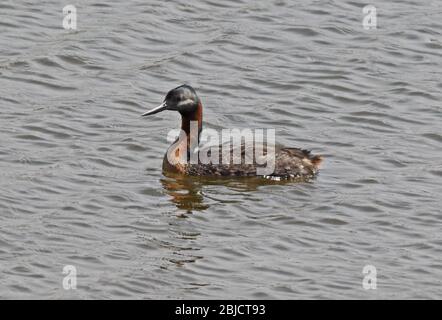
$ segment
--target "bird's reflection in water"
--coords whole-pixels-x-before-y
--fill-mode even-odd
[[[227,177],[213,177],[191,176],[187,176],[171,173],[164,173],[165,177],[160,180],[166,192],[171,198],[171,202],[175,204],[177,208],[184,210],[187,213],[191,213],[194,211],[204,211],[210,207],[209,201],[222,202],[222,199],[214,199],[211,197],[204,195],[203,187],[217,185],[227,187],[233,191],[242,192],[249,192],[256,191],[260,186],[269,185],[294,183],[291,181],[276,181],[268,180],[258,177],[239,177],[235,178]]]
[[[165,190],[170,197],[171,195],[171,201],[175,204],[177,208],[184,210],[188,213],[190,213],[195,210],[196,211],[202,211],[210,207],[208,204],[204,203],[204,198],[202,192],[202,188],[201,183],[194,179],[180,175],[169,174],[160,180]]]
[[[185,223],[186,220],[175,218],[189,218],[189,214],[206,210],[212,205],[216,205],[220,203],[232,203],[231,194],[248,194],[255,191],[261,186],[278,184],[279,185],[294,182],[280,181],[273,181],[255,177],[240,177],[234,178],[228,177],[213,177],[187,176],[171,173],[164,173],[164,177],[159,179],[165,191],[170,197],[170,201],[179,209],[178,213],[170,223],[172,227],[169,240],[163,243],[163,246],[170,249],[170,254],[164,257],[164,261],[168,262],[161,267],[167,269],[172,265],[177,267],[181,267],[187,264],[192,263],[204,258],[201,254],[201,250],[197,240],[201,234],[199,229],[195,230],[192,226]],[[196,290],[203,286],[210,285],[207,283],[200,283],[197,281],[192,281],[192,283],[188,283],[188,289]],[[230,192],[225,192],[226,187]],[[224,191],[218,190],[224,187]]]

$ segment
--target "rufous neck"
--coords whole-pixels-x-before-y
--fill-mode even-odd
[[[199,143],[199,137],[202,130],[202,105],[201,100],[198,104],[198,106],[194,112],[189,113],[181,114],[182,121],[181,126],[181,128],[186,134],[189,142],[191,134],[196,134],[195,130],[191,130],[191,123],[197,123],[198,128],[197,132],[198,136],[197,138]]]

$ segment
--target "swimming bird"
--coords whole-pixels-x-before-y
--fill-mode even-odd
[[[166,95],[161,105],[141,115],[148,116],[167,110],[176,111],[181,114],[181,134],[168,149],[163,159],[163,172],[171,172],[185,175],[198,176],[261,176],[268,179],[275,180],[308,179],[316,175],[323,158],[318,155],[312,155],[310,151],[304,149],[283,147],[276,145],[266,145],[261,142],[257,142],[251,146],[243,141],[237,146],[226,143],[214,146],[199,146],[203,123],[203,108],[202,103],[194,88],[188,85],[182,85],[169,91]],[[234,161],[235,153],[241,156],[240,162]],[[270,160],[271,166],[263,162],[263,156]],[[261,150],[262,154],[257,154],[255,150]],[[205,161],[201,160],[204,153]]]

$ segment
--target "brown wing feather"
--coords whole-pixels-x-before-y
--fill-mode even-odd
[[[270,176],[289,178],[306,178],[314,176],[317,173],[318,167],[322,160],[322,156],[313,156],[309,150],[294,148],[288,148],[276,146],[275,151],[275,170]],[[242,164],[233,164],[233,154],[235,149],[230,148],[230,163],[226,163],[226,159],[222,159],[221,144],[219,147],[219,164],[207,164],[189,165],[186,172],[191,175],[207,175],[234,176],[256,176],[257,168],[260,166],[254,162],[253,164],[246,164],[244,160],[245,159],[247,145],[243,143],[240,151]],[[264,145],[264,153],[267,154],[267,149]],[[247,150],[253,152],[248,154],[254,155],[254,150]]]

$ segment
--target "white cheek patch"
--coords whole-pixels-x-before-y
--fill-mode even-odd
[[[176,105],[179,107],[190,104],[194,103],[193,102],[193,100],[189,99],[185,99],[187,100],[181,101]]]

